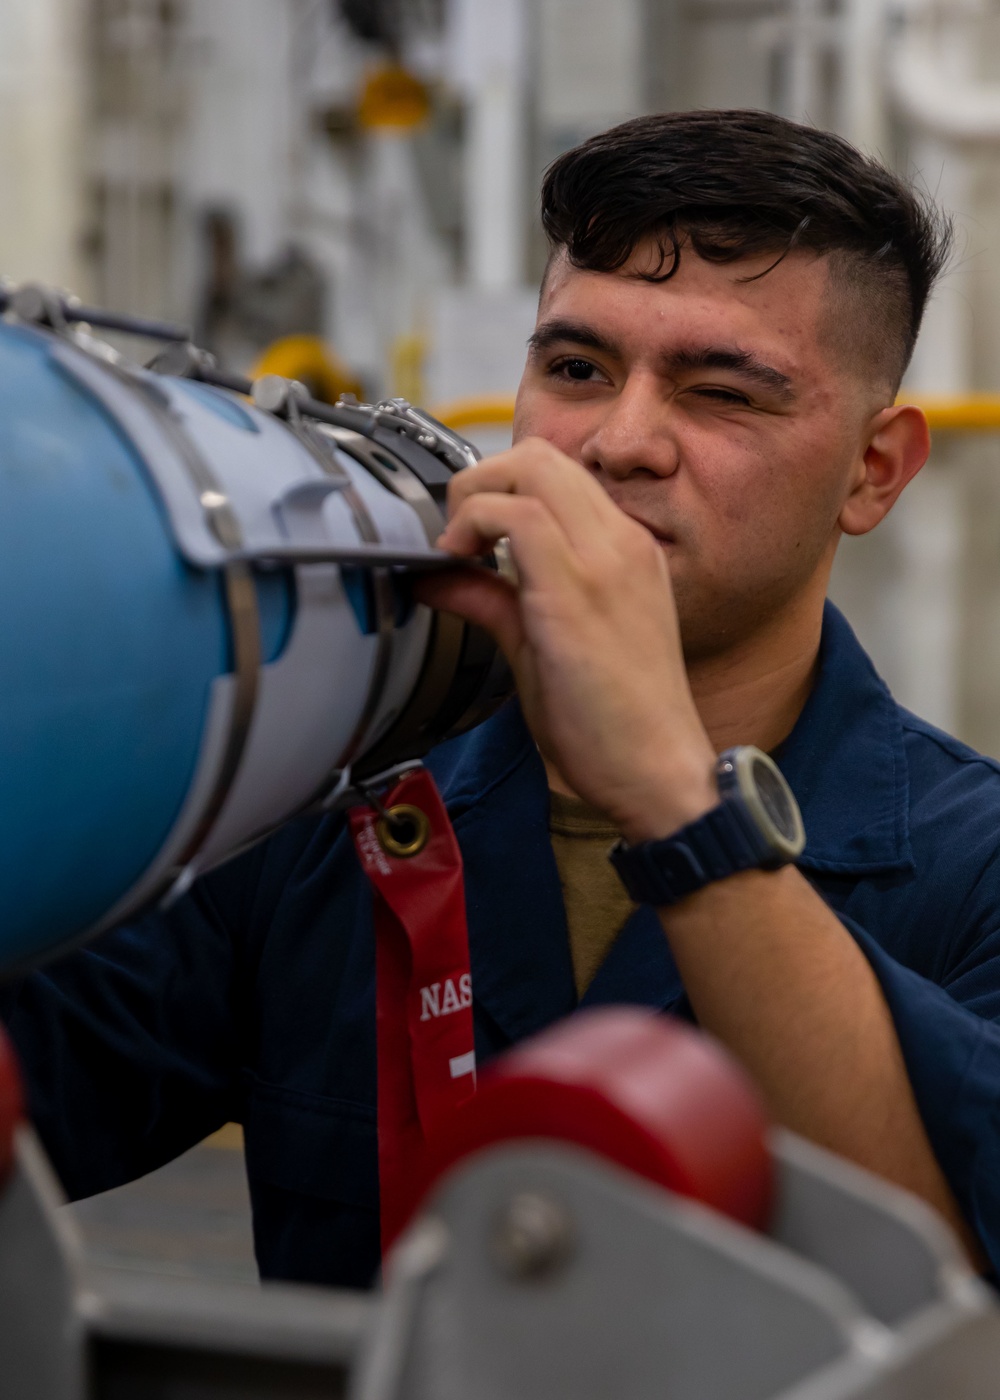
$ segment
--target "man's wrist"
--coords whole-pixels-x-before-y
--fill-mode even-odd
[[[696,820],[718,805],[720,799],[715,773],[715,761],[713,756],[707,760],[671,770],[660,778],[648,781],[629,800],[626,812],[618,821],[622,836],[630,846],[647,841],[665,839],[689,823]]]
[[[724,750],[714,768],[719,799],[706,807],[703,786],[670,789],[676,796],[679,790],[691,807],[697,798],[701,812],[662,835],[662,826],[677,816],[673,804],[646,806],[644,819],[622,828],[627,835],[612,848],[609,857],[631,898],[637,903],[663,907],[672,905],[708,884],[752,868],[776,869],[797,859],[805,846],[805,832],[795,797],[773,759],[754,746],[741,745]]]

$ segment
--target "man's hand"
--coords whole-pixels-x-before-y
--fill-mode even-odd
[[[424,601],[455,612],[492,632],[512,666],[526,720],[544,757],[575,793],[603,810],[631,841],[667,835],[717,804],[713,748],[695,707],[687,681],[665,552],[648,531],[618,508],[584,468],[541,439],[526,439],[510,450],[456,475],[449,488],[450,520],[438,545],[460,556],[482,555],[507,536],[519,577],[518,588],[486,571],[442,574],[422,581],[417,594]]]

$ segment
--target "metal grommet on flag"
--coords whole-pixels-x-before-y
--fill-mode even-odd
[[[430,774],[423,767],[409,770],[381,800],[369,794],[370,804],[350,808],[348,820],[358,858],[372,886],[376,952],[376,1013],[378,1081],[378,1138],[382,1244],[385,1251],[405,1224],[411,1204],[413,1181],[428,1137],[474,1095],[476,1080],[471,980],[461,854],[444,804]]]
[[[383,851],[390,856],[407,859],[417,855],[424,849],[431,835],[431,827],[427,815],[419,808],[410,804],[396,804],[387,808],[376,824],[376,833]]]

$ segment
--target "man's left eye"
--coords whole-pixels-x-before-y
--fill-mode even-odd
[[[749,399],[740,392],[716,386],[704,386],[693,390],[697,395],[723,403],[731,404],[737,406],[749,406]]]

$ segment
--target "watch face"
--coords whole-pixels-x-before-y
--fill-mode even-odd
[[[758,748],[747,745],[730,748],[720,755],[717,771],[720,792],[723,796],[736,795],[743,801],[745,813],[754,826],[772,863],[763,862],[766,868],[774,868],[797,858],[805,848],[805,833],[800,813],[794,796],[773,760]]]
[[[775,769],[762,756],[753,758],[752,775],[759,799],[768,817],[783,838],[794,842],[798,832],[798,820],[787,787]]]

